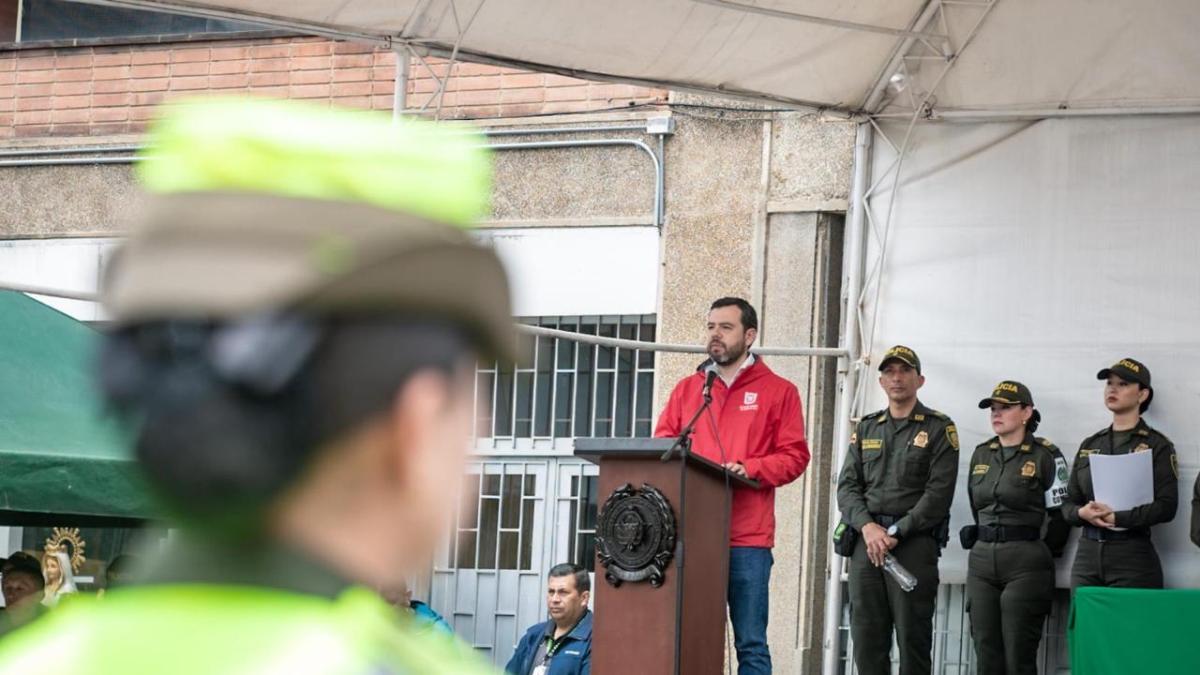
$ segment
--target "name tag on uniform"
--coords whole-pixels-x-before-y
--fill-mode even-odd
[[[881,450],[883,441],[881,439],[863,439],[861,444],[862,450]]]

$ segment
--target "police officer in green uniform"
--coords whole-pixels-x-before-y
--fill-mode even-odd
[[[136,425],[136,455],[151,487],[180,528],[164,557],[149,569],[143,582],[117,588],[101,599],[78,598],[8,637],[0,648],[0,673],[333,674],[494,673],[467,645],[422,631],[369,589],[393,586],[428,561],[452,512],[472,429],[474,366],[478,358],[506,358],[514,352],[508,284],[497,256],[473,242],[465,228],[487,208],[491,165],[477,138],[419,122],[284,102],[216,99],[170,109],[148,136],[151,157],[137,167],[151,195],[148,209],[110,268],[103,297],[115,323],[101,357],[101,385],[110,403]]]
[[[838,484],[838,501],[844,522],[861,534],[850,558],[849,583],[852,635],[856,667],[861,675],[886,675],[891,673],[890,656],[893,628],[900,648],[900,672],[904,675],[928,674],[931,670],[932,622],[939,579],[937,562],[945,537],[958,471],[958,442],[956,429],[949,417],[920,403],[916,393],[924,383],[919,357],[910,348],[898,345],[888,350],[880,364],[880,384],[888,398],[888,408],[862,417],[853,433]],[[907,593],[881,568],[888,552],[918,580],[916,588]]]
[[[1067,488],[1068,466],[1059,449],[1046,439],[1033,436],[1041,418],[1028,387],[1016,381],[1003,381],[978,406],[990,410],[991,426],[997,435],[977,446],[969,462],[968,497],[976,525],[964,526],[961,536],[963,547],[970,550],[966,588],[979,675],[1038,675],[1036,657],[1046,616],[1050,611],[1055,582],[1054,557],[1060,556],[1069,532],[1060,510]]]
[[[1145,365],[1128,357],[1098,372],[1098,379],[1107,381],[1104,392],[1106,406],[1112,413],[1112,425],[1083,440],[1073,463],[1063,513],[1068,524],[1084,527],[1072,569],[1072,587],[1091,586],[1163,588],[1163,574],[1160,561],[1150,536],[1151,526],[1173,520],[1178,502],[1178,462],[1174,447],[1168,438],[1148,425],[1141,416],[1149,407],[1153,397],[1150,372]],[[1095,500],[1089,457],[1096,454],[1112,455],[1151,451],[1153,470],[1153,501],[1121,512]]]

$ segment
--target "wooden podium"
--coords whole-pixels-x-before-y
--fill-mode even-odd
[[[592,652],[592,671],[598,675],[669,674],[702,675],[723,673],[729,552],[729,504],[734,490],[758,487],[756,482],[725,471],[721,466],[698,455],[676,451],[664,462],[662,456],[675,445],[675,439],[579,439],[575,443],[575,454],[599,465],[600,518],[597,525]],[[636,559],[631,568],[652,557],[656,541],[661,561],[665,543],[673,542],[666,565],[628,570],[603,555]],[[672,518],[659,520],[659,512],[668,511]]]

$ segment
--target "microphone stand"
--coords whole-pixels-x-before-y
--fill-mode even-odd
[[[685,532],[687,473],[686,461],[690,451],[691,437],[697,422],[703,413],[710,407],[712,400],[711,388],[717,374],[715,370],[709,370],[702,392],[703,402],[677,437],[674,443],[660,458],[663,463],[671,461],[677,449],[686,466],[680,466],[679,482],[679,501],[680,507],[677,526],[680,534]],[[675,626],[682,626],[683,609],[685,599],[684,592],[684,566],[685,552],[683,539],[677,539],[676,544],[675,563],[678,575],[676,587]],[[674,642],[675,664],[674,675],[680,675],[679,665],[682,646],[682,636],[677,631]]]
[[[677,450],[681,457],[686,457],[690,452],[690,444],[695,425],[703,413],[708,409],[712,402],[711,383],[703,389],[703,403],[696,411],[690,420],[677,437],[675,442],[660,458],[662,462],[670,461]]]

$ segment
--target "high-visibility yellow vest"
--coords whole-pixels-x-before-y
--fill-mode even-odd
[[[0,675],[74,675],[85,673],[136,675],[209,675],[404,674],[443,674],[482,675],[496,672],[466,645],[438,632],[420,631],[368,589],[354,587],[333,599],[270,588],[200,584],[173,584],[124,588],[100,598],[76,597],[41,619],[0,640]]]

